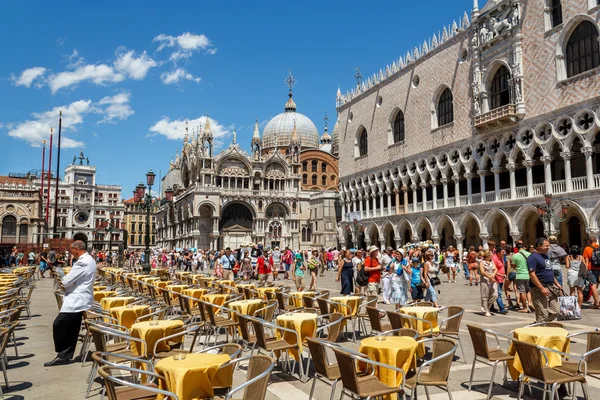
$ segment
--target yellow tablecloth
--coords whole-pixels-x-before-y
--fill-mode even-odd
[[[174,283],[171,281],[165,281],[157,280],[159,281],[154,281],[153,284],[156,287],[159,294],[163,292],[160,290],[166,288],[166,286]]]
[[[257,291],[262,298],[266,298],[266,293],[269,292],[273,293],[277,291],[278,289],[278,287],[259,287],[255,289],[253,289]]]
[[[256,311],[261,308],[264,303],[263,300],[257,299],[252,299],[250,300],[244,300],[236,301],[229,303],[229,307],[236,312],[246,315],[253,316]],[[232,315],[236,321],[235,314]]]
[[[112,291],[100,290],[98,291],[94,291],[94,301],[100,302],[104,298],[116,295],[117,293],[116,291]]]
[[[214,387],[232,387],[233,371],[232,365],[220,370],[220,367],[230,361],[230,356],[226,354],[212,354],[204,353],[202,354],[188,354],[184,360],[176,360],[171,357],[160,360],[155,366],[156,372],[164,376],[168,386],[165,389],[163,381],[159,381],[159,388],[168,390],[175,393],[180,400],[195,400],[214,397]],[[164,397],[160,395],[156,399],[161,399]]]
[[[350,310],[346,307],[340,307],[334,304],[330,306],[331,312],[340,312],[345,316],[352,315],[356,315],[360,307],[362,300],[361,296],[339,296],[330,298],[332,301],[346,305],[350,307]]]
[[[135,305],[130,307],[129,306],[111,307],[110,312],[112,317],[118,320],[119,325],[124,326],[129,329],[134,324],[136,319],[141,316],[149,314],[150,305]]]
[[[197,299],[201,299],[207,291],[207,289],[205,288],[195,288],[191,289],[184,289],[182,293],[187,296],[192,297]]]
[[[102,299],[101,299],[100,303],[103,310],[109,310],[113,307],[117,307],[126,305],[131,302],[135,300],[135,297],[106,297]]]
[[[417,341],[409,337],[403,337],[390,336],[386,337],[379,337],[385,340],[380,341],[375,337],[370,337],[362,340],[360,344],[359,351],[367,355],[369,359],[400,368],[406,372],[416,367],[416,360],[415,353],[418,346]],[[390,386],[394,386],[398,387],[402,381],[402,377],[401,373],[385,368],[376,367],[376,374],[380,380]],[[396,399],[396,395],[384,396],[385,400]]]
[[[304,307],[303,298],[305,296],[313,296],[315,292],[311,291],[303,291],[301,292],[290,292],[290,298],[292,302],[295,307]]]
[[[152,283],[160,280],[161,279],[155,276],[150,276],[152,277],[146,277],[139,279],[142,281],[146,283]]]
[[[227,296],[226,294],[210,294],[208,295],[203,295],[202,299],[207,302],[218,306],[222,306],[226,302]]]
[[[190,285],[172,284],[166,286],[166,289],[176,293],[182,293],[183,290],[188,288],[189,286]],[[171,294],[171,297],[174,301],[178,296],[172,293]]]
[[[179,320],[160,320],[156,321],[149,321],[139,322],[132,325],[130,330],[132,336],[146,341],[148,356],[151,356],[156,342],[160,339],[173,334],[175,329],[183,327],[183,321]],[[131,343],[131,351],[140,356],[147,356],[141,353],[140,344],[133,341]],[[159,351],[169,351],[170,349],[168,345],[164,342],[156,349]],[[179,341],[183,340],[182,336]]]
[[[421,321],[416,321],[416,326],[414,326],[414,319],[413,322],[413,326],[406,326],[404,327],[416,329],[420,334],[425,334],[431,332],[431,327],[433,328],[433,332],[439,332],[438,317],[439,309],[435,307],[416,307],[404,307],[400,308],[400,313],[405,314],[427,320],[427,321],[431,322],[431,326],[428,324]]]
[[[188,271],[176,271],[175,274],[177,275],[184,276],[189,275],[192,273]]]
[[[236,285],[237,288],[242,288],[242,289],[246,288],[251,289],[256,289],[256,285],[254,284],[245,284],[241,283]]]
[[[302,350],[302,343],[306,337],[314,337],[317,327],[317,322],[318,318],[316,314],[310,313],[303,313],[300,312],[296,313],[279,315],[277,318],[277,325],[294,330],[298,333],[298,342],[296,342],[296,336],[289,332],[276,331],[277,338],[282,338],[282,332],[283,334],[283,338],[290,344],[298,344],[301,352]],[[297,351],[291,351],[292,356],[296,359],[298,359]]]
[[[567,339],[568,331],[564,329],[555,327],[527,327],[514,329],[513,336],[514,339],[541,346],[567,353],[569,352],[570,344],[569,340]],[[513,379],[517,380],[519,376],[523,371],[521,363],[515,347],[511,344],[509,347],[508,353],[515,356],[514,360],[508,362],[509,371]],[[548,365],[551,367],[560,366],[562,362],[560,355],[548,352],[546,354],[548,358]]]
[[[167,273],[168,271],[168,269],[158,268],[156,268],[151,270],[151,274],[158,275],[160,275],[160,273]]]
[[[95,286],[94,287],[94,291],[101,291],[106,290],[107,286],[103,285],[97,285]]]

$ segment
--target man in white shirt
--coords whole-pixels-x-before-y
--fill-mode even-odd
[[[227,280],[234,279],[233,272],[232,270],[236,262],[235,257],[231,253],[231,248],[227,247],[223,256],[219,258],[218,262],[223,270],[223,279]]]
[[[93,285],[95,280],[96,264],[93,258],[87,252],[85,243],[81,241],[74,241],[71,246],[70,251],[77,258],[70,273],[63,278],[62,282],[65,292],[61,309],[53,324],[53,335],[55,350],[57,354],[55,359],[44,364],[45,367],[68,364],[73,357],[79,334],[83,313],[93,305]]]

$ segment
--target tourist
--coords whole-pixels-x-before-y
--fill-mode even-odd
[[[492,261],[492,255],[489,250],[485,250],[478,255],[481,259],[479,263],[479,272],[481,279],[480,295],[481,297],[481,310],[487,317],[491,316],[490,309],[496,301],[498,292],[495,277],[497,270],[495,265]]]
[[[579,246],[575,245],[571,247],[569,255],[566,257],[567,281],[570,288],[570,296],[576,296],[580,307],[583,305],[583,294],[582,289],[584,285],[584,281],[587,277],[587,261],[581,254]]]
[[[379,249],[375,246],[371,246],[367,249],[368,255],[365,259],[364,264],[364,270],[369,274],[367,289],[367,295],[372,295],[376,296],[379,294],[381,277],[381,273],[382,267],[379,262],[378,257]]]
[[[96,271],[96,264],[92,257],[87,253],[85,243],[78,240],[71,243],[71,252],[78,258],[69,274],[63,278],[61,282],[65,292],[61,309],[53,324],[53,333],[54,345],[57,355],[55,359],[44,364],[47,367],[68,364],[73,357],[79,336],[83,313],[91,308],[93,301],[93,288]]]
[[[280,251],[279,247],[275,247],[275,250],[272,252],[270,257],[272,265],[273,273],[273,278],[274,280],[278,280],[278,276],[281,266],[282,255]]]
[[[339,258],[341,254],[337,249],[335,246],[331,252],[331,261],[332,267],[338,267],[339,265]]]
[[[391,283],[392,287],[391,302],[398,308],[408,303],[408,295],[409,283],[411,280],[411,274],[412,272],[407,260],[404,256],[405,250],[401,248],[393,252],[394,258],[390,272],[392,276],[392,281]]]
[[[551,236],[548,238],[550,245],[548,255],[553,271],[554,275],[561,286],[563,285],[562,269],[562,265],[564,260],[567,255],[566,251],[559,245],[557,243],[557,236]]]
[[[479,279],[479,266],[474,246],[470,246],[467,255],[467,259],[469,274],[469,285],[472,286],[474,281],[475,285],[478,285]]]
[[[497,247],[495,252],[492,256],[492,261],[496,267],[497,271],[495,275],[495,279],[497,284],[497,297],[496,301],[499,308],[499,313],[504,315],[508,313],[504,305],[502,298],[503,288],[506,278],[505,259],[504,257],[505,253],[505,249],[501,247]],[[496,312],[492,305],[491,312]]]
[[[470,278],[470,272],[469,270],[467,258],[468,254],[468,250],[466,249],[465,249],[460,257],[461,258],[462,266],[464,274],[465,280],[469,280]]]
[[[516,284],[516,265],[513,260],[513,248],[510,246],[505,246],[505,269],[508,274],[503,286],[504,292],[507,298],[508,306],[510,308],[519,308],[519,298],[517,293]],[[512,300],[511,293],[514,294],[516,304],[513,304]]]
[[[562,289],[553,272],[548,255],[550,244],[546,238],[542,237],[536,240],[536,252],[532,253],[527,259],[527,263],[529,271],[531,296],[536,316],[536,322],[548,322],[552,321],[557,317],[558,311],[558,303],[557,299]]]
[[[304,290],[305,286],[304,276],[306,270],[306,266],[300,253],[296,253],[295,258],[294,264],[292,267],[292,272],[291,276],[296,286],[296,290],[300,292]]]
[[[28,254],[27,258],[28,260],[28,264],[29,266],[33,266],[35,261],[35,253],[32,248]]]
[[[419,257],[412,257],[411,260],[411,297],[413,301],[422,300],[424,296],[424,289],[422,281],[423,275],[421,265],[422,267],[421,261]]]
[[[519,241],[516,245],[517,253],[513,255],[513,261],[515,265],[516,275],[516,287],[518,295],[518,302],[521,306],[521,310],[518,312],[525,313],[529,313],[532,306],[529,281],[529,272],[527,264],[527,260],[531,254],[530,252],[526,250],[523,242]]]
[[[311,281],[309,286],[309,290],[317,290],[317,278],[319,270],[322,266],[322,262],[319,256],[319,251],[316,249],[312,249],[312,254],[307,264],[308,270],[311,275]]]
[[[447,275],[449,283],[455,283],[456,275],[456,262],[458,261],[457,256],[454,250],[453,246],[449,246],[447,251],[445,255],[445,272]],[[452,279],[450,278],[452,275]]]
[[[321,264],[320,271],[320,277],[324,277],[324,273],[326,269],[329,270],[327,255],[328,251],[324,248],[322,248],[320,254],[320,260]]]
[[[234,256],[231,253],[231,248],[227,247],[222,257],[219,258],[218,263],[221,269],[222,269],[223,279],[228,280],[233,279],[233,267],[236,261]]]
[[[256,264],[255,275],[259,276],[258,277],[259,282],[265,282],[265,284],[267,280],[268,266],[264,256],[261,252],[257,259]]]
[[[361,249],[357,249],[354,256],[352,259],[354,270],[354,278],[356,285],[356,294],[362,295],[366,295],[366,290],[368,283],[368,277],[364,283],[359,281],[357,278],[359,271],[364,270],[364,265],[363,252]]]
[[[598,283],[600,283],[600,252],[596,237],[591,235],[588,239],[588,245],[584,248],[583,257],[587,262],[588,275],[587,278],[590,284],[590,291],[594,301],[594,305],[590,308],[595,309],[600,309],[600,301],[598,291]]]
[[[290,273],[289,273],[291,266],[293,262],[293,255],[291,250],[286,245],[286,247],[282,256],[282,260],[284,267],[284,276],[285,280],[290,278]]]
[[[341,295],[349,295],[353,294],[354,290],[353,286],[354,274],[354,267],[353,262],[352,255],[350,250],[344,250],[342,259],[339,262],[337,269],[337,275],[336,282],[341,282]]]
[[[43,249],[41,253],[40,254],[40,277],[45,278],[44,274],[47,269],[49,269],[49,265],[50,263],[48,259],[48,253]]]
[[[385,304],[390,304],[390,299],[392,291],[392,273],[390,270],[393,260],[393,247],[388,246],[383,253],[380,260],[382,268],[381,272],[382,276],[381,280],[383,300]]]
[[[434,256],[433,251],[426,251],[423,256],[424,260],[422,275],[422,282],[425,293],[425,300],[433,302],[435,307],[438,307],[437,300],[437,295],[436,291],[435,286],[436,281],[440,279],[437,276],[437,272],[434,265],[432,261]]]

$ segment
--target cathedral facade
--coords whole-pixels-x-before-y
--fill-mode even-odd
[[[338,246],[337,223],[341,217],[338,195],[338,155],[332,151],[332,138],[326,131],[320,139],[318,129],[309,118],[297,112],[290,85],[289,97],[283,112],[268,122],[261,134],[256,121],[249,154],[239,144],[234,130],[232,143],[218,154],[213,154],[213,139],[209,117],[195,138],[188,136],[187,127],[180,156],[176,156],[162,182],[163,191],[170,187],[176,192],[172,203],[163,203],[156,214],[156,245],[165,248],[194,248],[213,250],[229,247],[236,248],[253,243],[260,243],[270,248],[290,246],[293,250]]]
[[[513,242],[520,239],[530,244],[541,235],[556,235],[561,245],[584,245],[588,236],[598,235],[600,227],[600,136],[600,57],[598,37],[600,30],[600,3],[595,0],[490,0],[480,9],[476,0],[471,15],[467,14],[365,80],[357,80],[357,86],[345,94],[338,91],[337,101],[338,121],[332,137],[339,137],[340,171],[340,192],[344,217],[339,230],[340,240],[351,246],[395,246],[416,240],[431,240],[443,246],[487,246],[488,240]]]

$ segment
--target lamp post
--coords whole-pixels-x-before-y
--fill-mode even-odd
[[[547,192],[544,196],[545,204],[541,205],[536,205],[537,210],[538,214],[544,225],[545,230],[546,234],[550,235],[551,225],[552,220],[555,219],[559,223],[564,221],[568,213],[569,208],[569,204],[565,202],[562,203],[561,208],[560,214],[555,212],[552,206],[552,194]]]
[[[144,260],[143,269],[146,273],[150,272],[151,267],[150,262],[150,210],[153,208],[154,202],[159,199],[151,195],[151,191],[156,175],[151,169],[146,175],[146,183],[148,187],[148,191],[146,194],[146,186],[142,183],[138,184],[134,192],[134,200],[139,208],[146,211],[145,243]],[[174,191],[169,187],[165,192],[166,201],[172,201]]]
[[[108,250],[110,255],[110,261],[111,265],[113,263],[112,254],[112,234],[115,229],[114,228],[114,213],[111,211],[109,214],[109,220],[107,221],[104,229],[109,236],[109,246]]]

